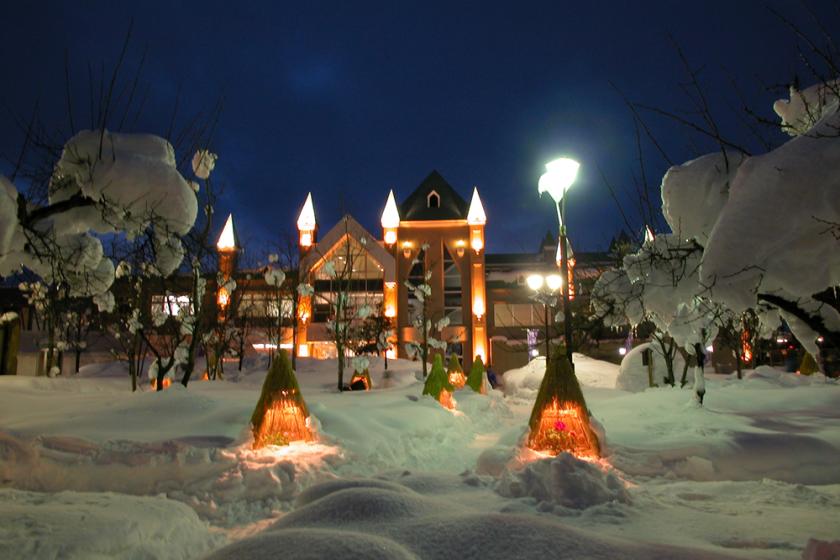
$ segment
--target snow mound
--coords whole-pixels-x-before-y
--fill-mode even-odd
[[[230,545],[209,556],[206,560],[274,560],[278,558],[302,560],[321,560],[327,558],[347,560],[413,560],[418,558],[394,541],[376,536],[343,531],[336,531],[317,529],[293,529],[277,532],[268,532]]]
[[[509,370],[503,374],[505,396],[531,400],[535,399],[545,373],[545,357],[537,357],[523,367]],[[574,362],[575,374],[582,387],[611,388],[615,387],[615,381],[619,370],[612,364],[594,359],[584,355],[575,353],[573,357]]]
[[[644,545],[569,527],[554,519],[503,513],[491,513],[470,509],[449,495],[444,499],[416,492],[384,487],[376,480],[370,486],[357,485],[349,488],[332,482],[328,488],[316,490],[320,494],[335,489],[283,518],[264,533],[238,542],[216,552],[210,560],[241,558],[265,559],[278,557],[298,559],[319,558],[381,558],[394,559],[419,558],[435,560],[459,557],[491,560],[515,558],[557,558],[560,550],[563,558],[621,558],[626,559],[705,558],[725,558],[706,551],[693,553],[676,547]],[[437,484],[427,483],[427,487],[449,487],[446,481],[440,479]],[[395,503],[403,505],[395,516],[392,508]],[[387,512],[378,508],[387,504]]]
[[[325,482],[309,488],[302,492],[298,497],[295,504],[299,507],[307,505],[319,499],[335,492],[347,489],[360,488],[372,488],[385,489],[397,492],[408,492],[407,488],[401,485],[382,480],[372,479],[341,479],[333,481]]]
[[[193,510],[179,502],[157,497],[137,497],[108,493],[88,493],[66,492],[47,494],[6,489],[0,491],[0,558],[26,558],[31,560],[67,558],[89,558],[130,559],[145,558],[168,559],[187,559],[208,552],[223,542],[225,537],[210,532],[208,525],[200,520]]]
[[[758,367],[753,371],[746,374],[745,379],[749,381],[762,381],[785,387],[793,387],[810,385],[816,382],[820,382],[825,383],[826,378],[823,374],[803,375],[796,373],[783,371],[772,367],[763,365]]]
[[[626,504],[631,502],[630,496],[621,480],[612,471],[606,472],[594,463],[579,459],[568,453],[563,453],[556,457],[544,459],[529,463],[524,469],[517,471],[506,471],[497,485],[497,492],[504,496],[514,498],[530,497],[542,502],[541,507],[542,511],[553,505],[579,510],[614,501]]]
[[[544,376],[546,367],[546,358],[541,356],[534,359],[523,367],[510,370],[504,373],[503,377],[504,381],[504,393],[506,397],[515,397],[527,399],[534,399]]]
[[[385,523],[393,523],[401,519],[407,519],[434,515],[442,505],[405,488],[404,491],[396,491],[390,488],[360,487],[346,488],[332,492],[306,506],[289,513],[274,525],[275,528],[298,528],[339,525],[344,527]]]
[[[653,370],[654,384],[662,384],[667,374],[666,362],[657,344],[645,343],[634,348],[627,353],[622,360],[615,383],[615,388],[631,392],[640,392],[649,388],[648,366],[643,364],[643,352],[649,348],[653,349],[654,365]],[[684,363],[682,357],[678,354],[674,359],[674,372],[676,380],[680,378]]]

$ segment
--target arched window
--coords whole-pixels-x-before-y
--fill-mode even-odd
[[[440,196],[437,192],[433,190],[427,196],[427,208],[440,208]]]

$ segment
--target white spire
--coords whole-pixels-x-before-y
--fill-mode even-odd
[[[316,221],[312,199],[310,191],[307,196],[306,200],[297,221],[297,226],[300,231],[310,231],[315,229],[316,225]]]
[[[386,205],[381,217],[381,226],[386,229],[391,228],[398,228],[400,224],[400,219],[398,209],[395,200],[393,190],[390,190],[387,200]]]
[[[219,237],[217,243],[217,250],[232,250],[237,248],[235,238],[232,214],[230,214]]]
[[[476,187],[474,187],[473,193],[468,213],[467,220],[470,225],[482,225],[486,224],[486,215]]]

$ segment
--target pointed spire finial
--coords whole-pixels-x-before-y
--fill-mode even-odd
[[[312,200],[311,191],[307,196],[306,200],[297,221],[297,226],[300,231],[310,231],[315,229],[317,224]]]
[[[477,187],[474,187],[474,189],[467,217],[467,222],[471,225],[486,225],[486,215],[478,193]]]
[[[236,240],[234,229],[232,214],[229,214],[224,227],[217,241],[217,249],[222,251],[229,250],[233,250],[237,249]]]

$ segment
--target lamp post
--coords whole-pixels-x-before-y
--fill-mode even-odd
[[[569,279],[569,261],[567,237],[565,218],[565,193],[575,181],[580,165],[577,161],[567,158],[560,158],[546,164],[546,172],[539,178],[538,191],[540,195],[547,191],[554,201],[557,209],[559,228],[559,241],[561,253],[561,269],[563,278]],[[569,361],[573,368],[572,353],[572,335],[569,290],[568,286],[562,291],[563,301],[564,335],[567,355]]]
[[[556,304],[556,298],[555,293],[562,285],[562,278],[556,274],[552,274],[545,276],[538,274],[531,274],[526,278],[526,282],[530,289],[535,292],[533,298],[536,301],[543,304],[544,308],[545,347],[546,355],[546,361],[548,361],[550,354],[550,332],[549,309]]]

